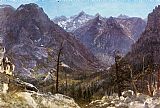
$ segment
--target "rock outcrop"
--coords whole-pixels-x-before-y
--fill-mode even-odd
[[[159,65],[160,63],[159,54],[160,56],[160,48],[159,50],[160,44],[160,25],[160,6],[157,6],[148,16],[148,20],[147,25],[144,32],[142,34],[140,38],[132,47],[132,48],[131,52],[127,54],[126,58],[137,70],[140,65],[142,66],[144,59],[144,66],[146,67],[150,64]]]
[[[114,20],[110,20],[110,18],[105,18],[101,16],[99,15],[101,14],[96,14],[95,16],[91,16],[83,12],[78,13],[80,14],[69,18],[67,18],[64,16],[55,18],[53,21],[63,28],[67,31],[71,32],[76,35],[76,36],[86,47],[90,49],[99,60],[109,65],[113,64],[114,62],[113,58],[114,58],[113,54],[115,50],[117,50],[121,51],[122,55],[124,55],[132,48],[130,48],[132,44],[138,40],[141,34],[144,30],[146,26],[146,22],[142,19],[137,17],[131,17],[123,15],[121,15],[117,17],[111,18]],[[100,18],[98,23],[98,17]],[[116,28],[120,28],[119,30]],[[97,23],[96,21],[97,18]],[[119,33],[122,32],[124,33]],[[124,35],[126,36],[121,36]],[[129,38],[131,39],[126,39]]]
[[[105,63],[108,63],[110,66],[113,62],[114,64],[114,55],[115,51],[119,51],[123,54],[125,54],[129,51],[131,46],[134,42],[134,40],[130,37],[129,37],[125,31],[121,26],[115,19],[116,18],[111,17],[107,19],[105,19],[102,17],[98,15],[98,16],[94,18],[94,19],[87,22],[87,24],[76,30],[75,31],[74,33],[81,42],[95,54],[97,58]]]
[[[3,108],[81,108],[77,105],[79,104],[76,104],[72,98],[59,94],[52,95],[50,94],[42,94],[34,92],[13,92],[15,93],[11,93],[5,94],[6,95],[0,93],[0,107]]]
[[[142,19],[137,17],[127,17],[125,18],[119,17],[115,19],[117,20],[116,21],[120,24],[123,29],[124,27],[124,30],[127,34],[127,36],[131,37],[134,41],[135,42],[139,39],[141,34],[145,29],[146,26],[146,22]]]
[[[3,32],[4,32],[6,28],[4,27],[7,22],[8,18],[13,14],[15,10],[12,6],[8,5],[0,5],[0,36],[3,36]]]
[[[117,94],[113,94],[112,96],[105,96],[100,100],[96,100],[91,102],[86,108],[159,108],[160,106],[160,97],[158,97],[155,95],[152,97],[150,97],[150,96],[139,93],[138,93],[136,97],[133,93],[133,91],[125,91],[125,96],[121,96],[120,99]]]
[[[95,18],[94,17],[85,13],[86,12],[82,11],[77,15],[72,16],[68,18],[67,18],[64,16],[58,17],[53,19],[53,21],[65,30],[69,32],[72,32],[81,27],[88,21],[91,19]]]

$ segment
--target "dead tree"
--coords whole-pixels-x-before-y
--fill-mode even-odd
[[[117,87],[118,91],[118,95],[119,97],[123,95],[122,94],[121,91],[122,93],[121,88],[119,76],[119,63],[121,59],[121,57],[118,53],[120,52],[116,52],[115,59],[116,73],[116,82],[118,89]]]
[[[160,87],[160,68],[157,73],[158,74],[157,77],[157,88],[159,91]]]
[[[60,64],[61,60],[60,62],[60,57],[61,57],[64,43],[64,40],[63,43],[62,41],[58,50],[58,53],[56,63],[56,93],[60,92],[59,91],[58,89],[59,87],[59,76]]]
[[[142,92],[141,90],[142,94],[144,91],[144,79],[145,78],[141,77],[141,88]],[[143,65],[142,76],[145,72],[145,64],[144,66],[145,62],[145,59],[143,55]]]
[[[131,66],[129,64],[128,67],[130,71],[131,82],[132,88],[134,92],[135,95],[137,95],[137,90],[133,76],[133,72]]]
[[[149,71],[150,74],[148,76],[148,82],[147,87],[148,85],[148,91],[150,96],[153,96],[153,91],[154,91],[152,82],[153,74],[152,66],[149,65],[147,71]]]

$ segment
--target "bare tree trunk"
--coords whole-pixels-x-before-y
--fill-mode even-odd
[[[59,81],[58,82],[59,74],[59,66],[60,56],[60,52],[58,55],[57,65],[56,76],[56,93],[60,92],[58,91]]]
[[[66,82],[65,81],[66,89],[66,96],[67,94],[68,90],[67,92],[68,88],[68,84],[67,79],[67,74],[65,72],[65,76]]]
[[[118,89],[117,87],[118,91],[118,96],[120,99],[120,96],[122,96],[120,84],[119,79],[118,67],[118,63],[116,62],[118,62],[116,57],[115,58],[116,71],[116,81],[117,85]]]
[[[148,91],[150,96],[153,96],[153,88],[151,83],[150,82],[149,80],[148,82]]]
[[[59,78],[58,80],[59,76],[59,72],[60,62],[60,58],[62,53],[63,45],[64,41],[63,41],[60,46],[60,48],[58,52],[57,63],[56,68],[57,66],[56,73],[56,93],[60,92],[59,91],[58,88],[59,90]]]
[[[144,82],[144,79],[142,75],[141,81],[141,88],[142,92],[141,90],[142,94],[144,91],[144,84],[143,86]],[[143,58],[143,69],[142,74],[143,75],[145,70],[144,69],[144,55]]]
[[[134,92],[134,93],[137,97],[137,90],[133,77],[133,73],[131,68],[129,64],[130,73],[131,81],[132,88]]]
[[[153,73],[149,74],[147,84],[148,82],[148,91],[150,96],[153,96],[153,92],[154,90],[152,82],[152,74]]]
[[[157,82],[157,88],[159,91],[160,87],[160,70],[158,70],[158,73],[157,77],[158,75]]]

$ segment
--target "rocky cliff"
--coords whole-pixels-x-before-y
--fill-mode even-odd
[[[115,19],[116,18],[111,17],[107,19],[104,18],[98,15],[98,16],[88,22],[87,23],[87,24],[76,30],[75,31],[74,33],[81,42],[88,48],[101,60],[105,63],[111,64],[114,62],[113,57],[114,59],[114,54],[116,50],[120,51],[122,54],[126,54],[130,49],[130,47],[134,42],[134,40],[130,37],[127,34],[124,29]]]
[[[68,18],[67,18],[64,16],[54,18],[53,21],[65,30],[69,32],[72,32],[82,26],[88,21],[91,19],[95,18],[91,15],[86,14],[84,11],[82,11],[77,15],[72,16]]]
[[[3,33],[2,32],[6,29],[4,27],[9,17],[9,16],[13,14],[15,10],[12,6],[8,5],[0,5],[0,36],[3,36]]]
[[[130,48],[132,44],[138,40],[141,34],[144,30],[146,26],[146,22],[142,19],[137,17],[130,17],[125,15],[121,15],[117,17],[112,18],[112,20],[109,19],[111,18],[105,18],[100,15],[101,14],[96,14],[95,16],[91,16],[82,11],[79,14],[69,18],[67,18],[64,16],[55,18],[53,21],[56,22],[56,23],[67,31],[71,32],[76,35],[76,36],[86,47],[90,49],[99,60],[109,65],[113,63],[114,63],[113,57],[114,59],[113,53],[115,50],[119,50],[122,54],[123,55],[124,55],[132,48]],[[124,39],[122,39],[119,40],[120,37],[121,37]],[[124,38],[125,38],[130,38],[125,40]],[[111,35],[109,36],[106,38],[107,35]],[[115,28],[120,28],[122,29],[117,29]],[[118,35],[120,35],[117,39],[117,37]],[[97,19],[99,16],[99,20]],[[122,35],[126,35],[124,36],[123,37]],[[123,40],[124,40],[126,41],[124,42]],[[122,33],[119,32],[124,32]],[[90,27],[90,31],[89,29]],[[114,42],[114,46],[113,44]],[[123,45],[123,49],[122,47]]]
[[[147,65],[152,63],[153,64],[158,64],[159,66],[160,62],[159,56],[160,52],[160,48],[159,50],[160,44],[160,25],[159,27],[160,19],[160,6],[157,6],[148,16],[148,20],[147,25],[144,32],[142,34],[140,38],[132,47],[132,51],[128,54],[126,58],[133,64],[136,66],[140,65],[141,64],[142,64],[144,58],[145,67],[146,65],[147,67]]]
[[[128,36],[132,38],[132,40],[133,38],[135,42],[138,40],[142,32],[144,31],[146,26],[146,22],[142,19],[137,17],[124,17],[126,18],[122,17],[118,17],[117,19],[116,17],[116,20],[119,24],[120,22],[121,27],[123,27]]]

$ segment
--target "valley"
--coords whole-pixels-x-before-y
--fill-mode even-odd
[[[8,89],[7,94],[4,94],[4,82],[1,81],[0,103],[0,107],[12,108],[12,105],[23,107],[40,108],[62,108],[66,106],[68,108],[111,108],[133,108],[137,106],[139,108],[159,108],[159,97],[160,77],[159,68],[160,64],[159,53],[160,41],[159,37],[160,33],[160,5],[156,6],[148,15],[147,21],[139,17],[132,17],[124,15],[105,17],[98,13],[94,15],[90,15],[82,11],[76,15],[70,16],[71,17],[64,16],[49,18],[44,9],[35,3],[30,3],[28,4],[23,4],[16,8],[9,5],[0,5],[0,46],[2,47],[0,50],[0,58],[4,60],[0,63],[4,65],[7,60],[15,66],[15,68],[9,68],[13,75],[10,75],[8,84],[11,89]],[[5,73],[6,66],[1,64],[0,69],[1,73]],[[2,75],[0,80],[4,79]],[[134,107],[130,107],[130,105],[134,105]],[[7,99],[11,100],[11,104],[8,100]],[[156,103],[153,102],[155,98]],[[50,103],[46,104],[48,100]],[[26,99],[23,95],[27,97]],[[15,104],[14,102],[19,102]]]

